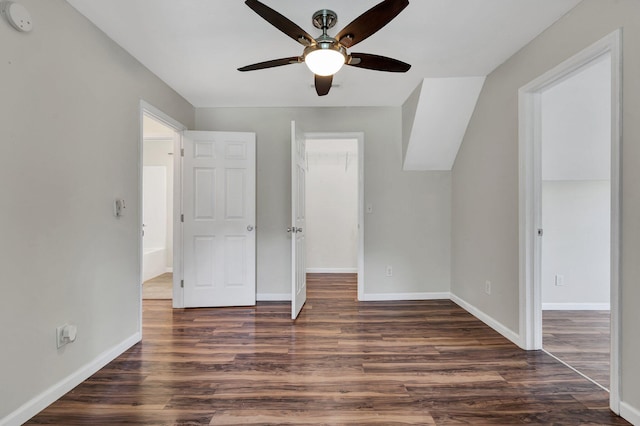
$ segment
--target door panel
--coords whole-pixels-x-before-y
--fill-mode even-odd
[[[304,138],[304,134],[296,125],[295,121],[292,121],[291,128],[291,138],[292,190],[292,219],[293,225],[290,229],[292,241],[292,319],[296,319],[306,301],[306,259],[305,242],[306,224],[305,201],[306,169],[306,146]]]
[[[184,132],[183,185],[183,209],[184,307],[242,306],[255,305],[255,197],[256,193],[255,170],[255,133],[207,132],[190,132]]]

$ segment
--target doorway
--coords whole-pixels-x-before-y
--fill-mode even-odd
[[[357,273],[358,211],[358,184],[357,139],[335,140],[307,140],[306,147],[307,168],[306,185],[306,218],[307,224],[306,273]]]
[[[310,282],[314,283],[314,279],[332,278],[324,274],[352,274],[343,276],[347,282],[357,282],[357,286],[353,289],[359,299],[364,292],[364,276],[363,272],[364,256],[363,221],[364,217],[363,190],[363,133],[345,133],[327,134],[305,133],[307,171],[306,176],[305,204],[306,216],[306,274],[314,274]]]
[[[174,196],[173,191],[174,169],[173,165],[174,147],[174,141],[177,135],[175,130],[149,114],[143,114],[143,133],[142,156],[143,160],[142,175],[142,209],[143,225],[142,279],[143,283],[142,295],[143,299],[173,299],[173,212]]]
[[[543,349],[605,389],[609,389],[610,347],[610,310],[611,136],[611,54],[605,54],[581,68],[567,78],[541,92],[541,214],[543,234],[541,241],[541,277]]]
[[[140,274],[140,332],[142,321],[142,298],[155,298],[172,299],[172,307],[181,307],[183,302],[180,281],[182,260],[181,245],[181,230],[179,226],[181,190],[181,134],[186,127],[149,103],[140,100],[139,114],[140,126],[139,157],[139,220],[140,238],[139,242]]]
[[[610,156],[609,169],[609,237],[607,243],[609,251],[609,265],[606,273],[609,277],[610,329],[610,372],[609,376],[610,408],[615,413],[620,413],[620,323],[619,300],[620,251],[620,182],[621,104],[621,30],[616,30],[519,89],[519,211],[520,329],[521,347],[530,350],[543,349],[542,309],[543,305],[543,247],[547,234],[543,225],[543,123],[542,107],[544,94],[561,83],[603,61],[608,62],[610,73],[609,82],[609,135],[607,139]],[[561,272],[552,272],[552,285],[558,287],[568,284],[566,276]],[[564,161],[561,168],[567,171],[575,165],[574,157],[571,162]],[[559,196],[559,200],[567,204],[567,197]],[[580,250],[580,246],[574,242],[574,250]],[[600,198],[606,198],[606,194],[600,194]]]

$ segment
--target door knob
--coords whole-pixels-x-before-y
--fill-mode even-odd
[[[288,227],[287,230],[288,233],[295,233],[297,232],[297,228],[295,226],[293,227]]]
[[[248,225],[247,227],[247,231],[251,232],[252,230],[253,232],[254,227],[252,225]]]
[[[301,228],[296,228],[296,232],[301,232],[304,230]]]

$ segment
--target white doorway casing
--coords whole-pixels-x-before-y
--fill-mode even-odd
[[[140,132],[138,148],[138,182],[139,206],[143,205],[143,174],[144,166],[143,162],[144,144],[144,116],[148,116],[170,128],[175,130],[173,141],[173,200],[173,267],[173,308],[183,306],[182,292],[180,288],[180,282],[179,278],[182,274],[181,263],[182,256],[181,247],[181,229],[178,222],[180,216],[181,202],[181,167],[180,154],[182,142],[181,131],[187,130],[185,126],[154,106],[141,99],[139,108]],[[143,215],[142,208],[140,208],[138,221],[139,237],[140,292],[139,317],[138,331],[142,334],[142,292],[143,272],[142,268],[143,256]]]
[[[620,266],[620,176],[621,115],[621,31],[617,30],[610,34],[519,89],[519,237],[520,335],[520,346],[529,350],[542,349],[542,337],[541,257],[542,253],[541,240],[538,230],[542,229],[541,206],[542,183],[541,168],[541,96],[543,91],[567,79],[604,55],[610,55],[611,61],[611,243],[610,250],[611,318],[610,409],[619,414],[620,398],[619,379],[620,349],[619,274]]]

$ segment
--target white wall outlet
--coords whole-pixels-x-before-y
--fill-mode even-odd
[[[561,275],[557,274],[556,276],[555,274],[555,286],[565,286],[564,275]]]
[[[491,293],[491,283],[488,279],[486,282],[485,280],[485,293],[488,295],[492,294]]]
[[[393,276],[393,271],[392,266],[388,265],[387,267],[386,265],[386,276],[389,277]]]
[[[57,349],[61,347],[76,340],[77,334],[77,327],[74,325],[70,325],[66,324],[56,328]]]

